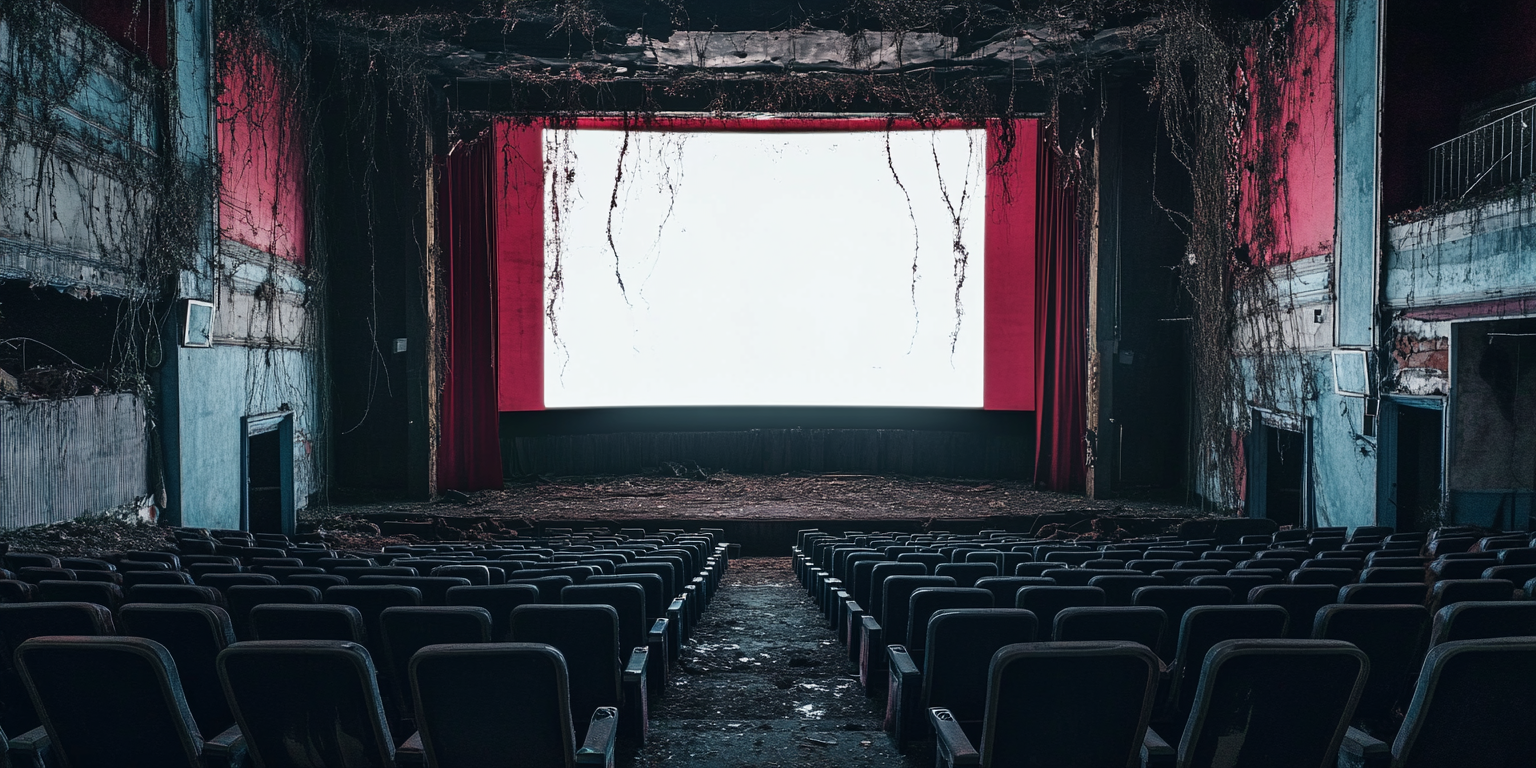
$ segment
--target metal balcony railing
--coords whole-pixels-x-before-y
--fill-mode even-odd
[[[1432,205],[1444,201],[1459,201],[1475,195],[1491,192],[1536,174],[1536,103],[1528,103],[1505,115],[1432,148],[1429,154],[1426,184],[1428,203]]]

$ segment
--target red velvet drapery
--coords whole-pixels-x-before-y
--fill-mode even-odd
[[[439,186],[439,230],[442,243],[446,302],[441,315],[446,324],[440,439],[437,448],[437,488],[467,491],[502,488],[496,369],[495,227],[491,209],[491,161],[495,154],[488,140],[471,145],[457,145],[445,160]]]
[[[1062,185],[1057,171],[1059,161],[1044,130],[1037,147],[1036,186],[1035,378],[1036,440],[1034,478],[1037,485],[1055,491],[1081,492],[1085,485],[1086,373],[1086,289],[1076,189]]]

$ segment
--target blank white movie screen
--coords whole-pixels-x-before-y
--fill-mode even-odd
[[[983,130],[832,132],[633,132],[575,129],[545,131],[545,407],[552,408],[655,406],[881,406],[980,408],[983,394],[983,263],[986,137]]]

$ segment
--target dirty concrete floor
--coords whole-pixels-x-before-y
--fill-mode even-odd
[[[649,745],[625,761],[637,768],[765,768],[856,766],[903,768],[932,765],[932,758],[920,747],[907,756],[899,755],[881,726],[885,701],[865,698],[842,647],[794,575],[788,558],[747,558],[733,561],[719,592],[707,610],[670,681],[667,696],[651,704]]]

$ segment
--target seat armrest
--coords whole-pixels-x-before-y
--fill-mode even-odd
[[[417,731],[403,744],[396,750],[396,762],[398,766],[427,766],[427,761],[420,732]]]
[[[1167,743],[1156,731],[1149,727],[1145,733],[1142,746],[1140,752],[1142,768],[1172,768],[1176,765],[1177,753],[1176,749]]]
[[[9,765],[15,768],[41,768],[54,762],[50,757],[51,742],[44,727],[40,726],[9,740]]]
[[[622,673],[622,680],[627,683],[644,681],[649,657],[649,649],[645,647],[637,647],[632,650],[627,663]]]
[[[920,671],[916,666],[906,648],[901,645],[887,645],[887,652],[889,667],[893,675],[904,677],[920,675]]]
[[[1341,768],[1386,768],[1391,762],[1392,757],[1389,745],[1354,727],[1349,727],[1341,744],[1337,764]]]
[[[947,767],[980,765],[980,754],[972,745],[950,711],[943,708],[931,708],[928,712],[930,722],[936,735],[936,755],[939,764]]]
[[[204,742],[203,763],[208,768],[236,768],[246,763],[247,745],[238,725],[233,725],[224,731]]]
[[[612,768],[614,764],[615,745],[617,736],[618,712],[615,707],[599,707],[594,711],[582,744],[576,752],[575,761],[577,765],[597,765]]]
[[[665,642],[668,619],[664,618],[657,618],[647,633],[647,640],[648,644],[664,643]]]

